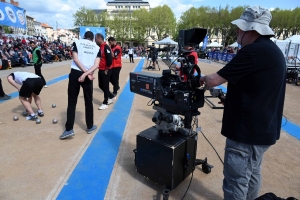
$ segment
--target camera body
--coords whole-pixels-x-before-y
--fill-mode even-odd
[[[192,114],[193,116],[199,114],[194,110],[204,106],[204,90],[197,87],[196,85],[199,81],[200,76],[195,76],[191,75],[188,82],[182,82],[179,76],[175,74],[171,74],[171,70],[163,70],[162,75],[152,73],[144,72],[130,72],[130,88],[131,92],[153,99],[153,101],[157,102],[155,105],[164,109],[169,112],[176,114],[184,115],[188,114]],[[193,66],[190,66],[186,71],[193,71]]]
[[[165,109],[168,112],[175,114],[194,116],[200,114],[197,109],[204,106],[204,90],[200,86],[199,80],[201,76],[200,68],[195,64],[190,63],[187,57],[190,52],[182,49],[183,46],[188,46],[198,45],[203,40],[207,33],[207,29],[197,28],[192,29],[179,31],[178,46],[179,44],[179,57],[176,59],[182,64],[181,67],[182,72],[187,77],[187,81],[182,81],[180,77],[176,74],[172,74],[170,69],[163,71],[162,75],[144,72],[134,72],[130,73],[130,91],[153,99],[155,106]],[[153,47],[151,47],[147,50],[152,51]]]

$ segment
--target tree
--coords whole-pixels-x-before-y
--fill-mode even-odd
[[[74,22],[74,26],[93,26],[97,27],[101,26],[105,27],[107,24],[107,22],[109,17],[106,11],[97,15],[92,9],[88,9],[83,6],[84,7],[79,8],[79,9],[74,15],[73,13]]]
[[[108,26],[111,31],[116,39],[121,41],[122,43],[126,40],[130,40],[130,34],[131,28],[130,30],[131,22],[130,11],[124,9],[119,11],[113,15],[112,20],[109,21],[109,25]]]
[[[152,9],[150,12],[151,25],[154,31],[156,32],[157,38],[159,40],[164,39],[162,38],[168,35],[172,35],[175,32],[176,28],[176,19],[174,14],[170,8],[169,6],[165,5],[161,6],[159,6]]]
[[[140,10],[135,10],[132,14],[132,24],[131,22],[132,32],[133,38],[139,43],[143,42],[146,38],[150,36],[151,30],[151,25],[152,25],[150,17],[150,13],[145,9],[138,9]]]

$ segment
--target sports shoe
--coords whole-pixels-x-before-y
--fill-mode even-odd
[[[107,105],[108,104],[109,105],[113,103],[114,101],[115,99],[116,101],[116,97],[112,97],[114,98],[109,98],[108,101]]]
[[[38,119],[35,114],[34,116],[30,115],[26,117],[26,120],[36,121],[34,120]]]
[[[39,117],[43,117],[44,115],[44,113],[42,112],[37,112],[37,113]]]
[[[46,85],[44,85],[44,88],[48,88],[48,86]]]
[[[65,130],[61,136],[59,137],[61,140],[75,135],[73,130],[68,130],[70,131]]]
[[[91,134],[93,132],[98,128],[96,127],[98,126],[94,125],[91,127],[93,128],[87,129],[87,134]]]
[[[108,107],[108,105],[104,104],[103,104],[97,109],[102,110],[109,108]]]

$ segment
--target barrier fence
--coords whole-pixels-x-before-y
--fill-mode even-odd
[[[216,60],[227,62],[231,61],[236,54],[229,53],[215,52],[210,52],[209,51],[208,56],[210,60],[214,60],[218,61]]]

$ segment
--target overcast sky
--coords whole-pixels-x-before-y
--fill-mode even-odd
[[[106,4],[109,0],[18,0],[20,7],[26,9],[26,14],[30,16],[35,18],[36,21],[44,23],[48,23],[56,31],[56,21],[59,28],[73,28],[73,15],[80,7],[84,6],[90,9],[106,9]],[[193,6],[196,7],[204,6],[217,7],[224,7],[227,5],[234,7],[248,5],[254,6],[255,5],[260,5],[263,7],[270,9],[278,7],[282,9],[292,9],[296,7],[300,7],[300,0],[253,0],[249,1],[233,0],[230,1],[218,0],[155,0],[149,0],[151,8],[164,4],[169,5],[178,19],[180,17],[181,13]]]

